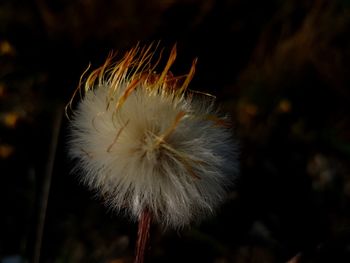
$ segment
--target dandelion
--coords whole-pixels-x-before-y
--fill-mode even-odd
[[[176,77],[169,71],[176,58],[176,47],[173,48],[164,69],[159,73],[154,72],[160,60],[154,62],[154,49],[150,46],[143,48],[136,47],[127,52],[119,62],[113,62],[113,56],[109,56],[104,65],[92,72],[86,80],[83,88],[81,83],[74,95],[81,93],[81,99],[71,117],[70,127],[69,150],[70,157],[76,160],[75,170],[78,170],[83,182],[105,200],[106,205],[113,210],[123,212],[135,221],[139,220],[139,235],[146,239],[138,239],[140,244],[147,239],[150,220],[163,226],[177,229],[199,220],[214,212],[216,208],[224,199],[227,186],[231,184],[237,170],[236,146],[232,139],[227,118],[219,116],[214,105],[215,98],[211,95],[189,90],[188,86],[194,74],[196,59],[187,75]]]

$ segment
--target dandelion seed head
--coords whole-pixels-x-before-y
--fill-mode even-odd
[[[195,68],[195,60],[187,76],[174,77],[169,70],[176,57],[176,48],[174,47],[164,68],[160,73],[155,73],[154,55],[151,46],[142,49],[137,47],[126,53],[118,63],[113,62],[113,57],[109,56],[105,64],[91,73],[76,91],[73,98],[81,94],[81,98],[72,114],[70,123],[69,156],[76,161],[74,170],[78,170],[82,181],[104,199],[108,207],[116,211],[123,211],[136,221],[144,209],[151,211],[155,221],[166,227],[180,228],[192,222],[197,221],[214,212],[217,206],[223,201],[227,188],[232,182],[237,172],[236,144],[232,140],[230,129],[226,125],[226,118],[218,116],[212,97],[197,94],[187,89]]]

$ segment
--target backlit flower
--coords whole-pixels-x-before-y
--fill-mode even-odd
[[[158,62],[154,63],[152,48],[135,48],[130,51],[116,64],[110,55],[105,64],[96,70],[86,79],[84,88],[78,88],[76,92],[84,93],[72,115],[71,120],[69,144],[71,157],[76,160],[76,168],[80,172],[82,181],[104,199],[109,207],[118,211],[125,211],[128,215],[137,220],[145,208],[151,212],[154,220],[164,226],[177,228],[201,219],[212,212],[223,201],[227,187],[235,176],[237,163],[235,148],[226,119],[219,117],[213,103],[215,99],[211,96],[188,90],[188,85],[194,74],[195,60],[187,76],[174,77],[169,70],[176,57],[176,48],[174,47],[164,68],[160,73],[154,73]]]

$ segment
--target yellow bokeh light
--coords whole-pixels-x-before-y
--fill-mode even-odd
[[[6,126],[10,128],[15,128],[16,125],[18,121],[19,117],[20,116],[16,113],[12,112],[10,113],[6,113],[3,119],[3,121],[5,125]]]
[[[286,99],[282,99],[279,103],[278,105],[278,109],[280,112],[287,113],[291,111],[292,107],[291,103],[290,101]]]
[[[4,144],[0,144],[0,158],[5,159],[12,155],[14,152],[14,147],[10,145]]]
[[[15,51],[13,47],[10,43],[9,41],[5,40],[0,42],[0,55],[11,55],[15,54]]]

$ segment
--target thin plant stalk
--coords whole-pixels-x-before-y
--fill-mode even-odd
[[[40,207],[38,216],[38,220],[36,232],[36,238],[34,248],[33,263],[39,263],[40,259],[42,243],[45,222],[49,196],[51,185],[53,171],[56,152],[61,124],[62,122],[63,108],[62,106],[58,106],[55,113],[54,118],[51,141],[47,163],[44,177],[43,182]]]
[[[141,214],[138,224],[138,230],[136,248],[136,254],[134,263],[143,263],[145,262],[145,258],[147,254],[148,245],[149,243],[150,234],[151,216],[152,218],[151,213],[148,209],[144,209]]]

